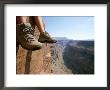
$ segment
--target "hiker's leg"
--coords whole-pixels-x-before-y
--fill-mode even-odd
[[[16,19],[16,24],[27,23],[27,17],[25,16],[17,16]]]
[[[41,34],[45,32],[45,28],[44,23],[41,16],[36,16],[34,17],[35,23],[35,24],[38,28],[38,29]]]

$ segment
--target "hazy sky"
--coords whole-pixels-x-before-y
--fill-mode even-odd
[[[52,37],[66,37],[70,39],[79,40],[83,40],[94,39],[94,17],[92,16],[87,16],[89,17],[85,16],[86,17],[82,16],[84,17],[78,16],[80,17],[71,16],[73,17],[67,16],[62,16],[64,17],[60,16],[43,16],[43,19],[45,23],[47,33],[48,31],[51,36],[52,34]]]

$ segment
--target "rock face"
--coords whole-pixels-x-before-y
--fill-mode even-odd
[[[47,73],[51,73],[51,62],[50,57],[51,59],[49,45],[47,47],[46,44],[44,44],[43,48],[41,50],[31,51],[26,50],[21,47],[19,49],[17,56],[17,64],[16,62],[17,68],[17,74],[36,74],[45,73],[43,74]]]
[[[51,47],[51,54],[52,66],[53,74],[71,74],[72,73],[71,70],[68,69],[64,64],[63,56],[64,46],[61,45],[57,43],[56,44],[52,44]]]

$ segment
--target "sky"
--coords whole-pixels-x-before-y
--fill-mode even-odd
[[[92,16],[43,16],[43,20],[45,24],[45,28],[46,28],[45,30],[53,37],[65,37],[69,39],[78,40],[90,40],[92,39],[93,41],[94,37],[94,17]]]

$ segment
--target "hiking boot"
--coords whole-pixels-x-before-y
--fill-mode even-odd
[[[56,43],[57,41],[51,37],[48,33],[49,32],[45,32],[41,34],[40,35],[38,41],[43,43],[47,42],[48,43]]]
[[[22,47],[28,50],[37,50],[42,48],[42,43],[38,42],[39,41],[35,38],[34,33],[34,29],[32,28],[30,23],[24,23],[26,24],[23,23],[21,24],[17,24],[16,29],[16,34],[17,38],[16,36],[17,42],[18,43],[20,43]]]

